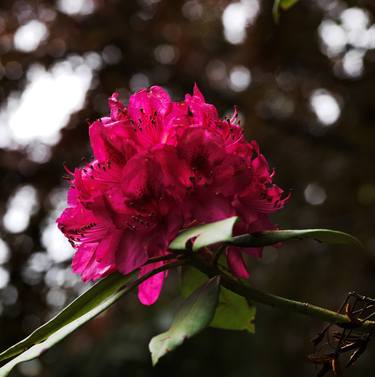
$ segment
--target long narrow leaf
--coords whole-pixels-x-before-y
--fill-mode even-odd
[[[115,273],[102,280],[89,289],[70,304],[49,321],[37,329],[26,338],[13,346],[9,348],[0,354],[0,362],[15,356],[26,350],[36,344],[42,342],[57,331],[80,317],[89,313],[93,309],[104,302],[109,302],[108,300],[113,296],[119,299],[118,292],[125,293],[124,291],[121,291],[131,279],[132,275],[125,276]],[[111,304],[110,302],[109,305],[102,309],[103,310]],[[97,314],[97,312],[92,318]]]
[[[29,336],[0,354],[0,361],[12,359],[0,368],[0,377],[5,377],[19,363],[30,360],[37,357],[60,341],[68,335],[105,310],[125,294],[131,291],[148,278],[160,272],[176,267],[181,266],[184,262],[176,261],[157,268],[149,272],[136,280],[132,278],[139,273],[137,269],[130,274],[125,276],[115,273],[100,281],[80,296],[48,322],[37,329]]]
[[[59,328],[58,330],[54,331],[43,341],[34,345],[16,357],[0,368],[0,377],[6,377],[16,365],[22,362],[28,361],[38,357],[57,343],[106,309],[119,299],[122,295],[128,291],[126,287],[110,295],[99,304],[95,306],[90,310],[76,319]]]
[[[323,243],[334,244],[347,244],[362,248],[363,246],[358,239],[346,233],[340,231],[325,229],[304,229],[302,230],[282,230],[266,231],[252,234],[233,237],[229,244],[245,247],[257,247],[271,245],[281,242],[284,242],[295,239],[302,239],[311,238]]]
[[[231,217],[226,219],[207,224],[194,227],[181,232],[169,246],[171,250],[182,250],[187,247],[189,241],[193,242],[192,247],[193,251],[219,243],[227,244],[244,247],[258,247],[276,244],[280,242],[284,242],[295,239],[301,239],[310,238],[330,244],[346,244],[353,245],[357,247],[363,247],[360,241],[354,237],[346,233],[339,231],[327,229],[313,229],[291,230],[274,230],[236,236],[232,236],[233,232],[233,228],[238,218],[236,217]]]

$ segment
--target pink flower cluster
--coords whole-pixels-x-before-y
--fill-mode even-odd
[[[59,227],[76,249],[72,264],[73,269],[85,281],[96,280],[116,271],[126,275],[139,267],[141,276],[164,262],[145,264],[150,258],[167,255],[169,243],[173,240],[181,229],[201,223],[206,223],[237,215],[242,220],[237,224],[236,232],[243,233],[260,231],[273,228],[267,215],[282,207],[286,199],[282,197],[282,190],[273,184],[268,164],[255,141],[247,142],[237,121],[237,112],[229,119],[220,119],[215,106],[208,104],[196,86],[193,95],[187,95],[183,102],[173,102],[165,90],[156,86],[132,94],[127,108],[119,100],[116,92],[109,100],[110,116],[94,121],[89,130],[94,159],[83,167],[73,170],[68,197],[68,206],[57,220]],[[259,256],[261,249],[242,249],[230,248],[226,251],[228,264],[234,274],[242,278],[248,278],[248,273],[242,253]],[[139,300],[145,304],[153,304],[158,297],[166,274],[162,271],[142,283],[139,288]]]

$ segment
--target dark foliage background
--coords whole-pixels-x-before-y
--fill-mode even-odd
[[[66,183],[62,180],[64,160],[70,168],[80,164],[82,156],[90,157],[87,133],[88,122],[106,113],[108,96],[117,89],[125,102],[130,92],[151,83],[165,86],[174,98],[181,98],[197,82],[209,101],[216,104],[223,115],[238,104],[248,137],[257,139],[276,172],[276,183],[293,192],[289,205],[272,219],[282,227],[330,227],[353,233],[366,243],[364,252],[345,247],[328,247],[314,242],[292,242],[281,249],[266,249],[263,260],[252,262],[252,284],[264,290],[336,309],[350,290],[374,297],[375,245],[374,227],[375,187],[374,162],[375,130],[375,3],[370,0],[304,0],[282,15],[277,25],[272,18],[272,1],[252,0],[231,1],[197,0],[180,1],[164,0],[68,0],[50,1],[2,0],[0,6],[0,263],[0,347],[4,348],[25,336],[85,288],[69,270],[70,247],[56,230],[54,220],[64,206]],[[259,306],[254,336],[210,329],[186,344],[152,368],[147,349],[148,340],[167,326],[173,313],[177,292],[175,277],[170,279],[162,298],[153,308],[143,307],[132,297],[128,298],[36,361],[25,364],[13,374],[21,376],[192,376],[314,376],[316,371],[305,358],[312,350],[310,339],[322,323]],[[371,343],[369,349],[347,376],[373,376],[375,348]]]

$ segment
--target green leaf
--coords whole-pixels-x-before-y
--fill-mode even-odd
[[[220,277],[214,277],[207,282],[193,293],[183,302],[172,323],[169,330],[151,339],[149,346],[152,358],[153,365],[155,365],[162,356],[178,347],[187,339],[195,335],[209,325],[214,315],[217,304],[220,291]]]
[[[232,237],[233,228],[239,217],[231,217],[227,219],[211,223],[194,227],[181,232],[174,241],[173,240],[169,247],[172,250],[183,250],[187,247],[188,241],[193,240],[193,251],[219,243],[225,243],[231,245],[246,247],[258,247],[270,245],[295,239],[300,239],[311,238],[330,244],[346,244],[353,245],[357,247],[363,247],[360,241],[354,237],[346,233],[340,231],[325,229],[280,230],[267,231],[243,235]]]
[[[210,324],[211,327],[232,330],[244,330],[254,334],[255,329],[254,322],[256,312],[256,308],[248,303],[246,299],[223,287],[221,287],[218,305],[213,319]],[[200,285],[207,281],[208,277],[193,267],[187,267],[183,269],[182,277],[181,292],[183,297],[186,297]]]
[[[13,359],[0,368],[0,377],[5,377],[19,363],[30,360],[37,357],[43,352],[47,350],[71,333],[90,320],[105,310],[126,293],[130,291],[131,287],[127,285],[134,274],[124,276],[116,273],[109,276],[96,284],[80,296],[48,322],[37,329],[29,336],[0,354],[0,361],[8,359]]]
[[[279,14],[280,8],[284,10],[286,10],[288,9],[297,3],[300,0],[275,0],[273,6],[273,16],[275,21],[278,22],[279,18]]]
[[[238,217],[231,217],[224,220],[218,221],[211,223],[190,228],[180,233],[172,242],[168,247],[172,250],[182,250],[186,249],[187,244],[189,240],[195,239],[193,245],[193,251],[196,251],[202,248],[221,242],[226,242],[231,240],[232,238],[233,229],[234,225],[238,219]]]
[[[217,309],[213,321],[209,324],[212,327],[230,330],[244,330],[250,333],[254,333],[255,329],[254,320],[255,320],[256,310],[255,306],[250,306],[245,298],[234,293],[226,288],[222,288]]]
[[[312,238],[318,241],[330,244],[347,244],[362,248],[364,247],[358,239],[344,232],[326,229],[305,229],[301,230],[281,230],[267,231],[234,237],[230,242],[232,245],[244,247],[258,247],[270,245],[295,239],[299,239]]]

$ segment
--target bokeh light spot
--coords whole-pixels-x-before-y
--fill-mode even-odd
[[[253,23],[259,13],[260,7],[258,0],[241,0],[241,1],[232,3],[227,6],[224,10],[222,17],[222,21],[224,29],[224,35],[227,41],[233,44],[239,44],[245,41],[246,35],[246,28]]]
[[[249,70],[249,69],[244,66],[236,66],[231,69],[229,76],[229,85],[230,89],[236,92],[240,92],[245,90],[246,89],[247,89],[251,82],[251,74]]]
[[[6,242],[1,239],[0,240],[0,264],[4,264],[9,261],[10,255],[9,248]]]
[[[323,187],[322,187],[316,183],[311,183],[306,186],[306,187],[304,191],[304,197],[307,203],[308,203],[315,206],[315,205],[319,205],[323,204],[326,200],[327,196],[326,192]]]
[[[15,149],[29,145],[32,141],[39,141],[52,146],[60,140],[60,131],[67,123],[71,114],[82,107],[86,93],[89,88],[93,74],[92,70],[85,62],[75,67],[71,61],[63,61],[54,65],[51,69],[47,70],[40,65],[33,65],[28,71],[27,76],[29,82],[19,98],[14,95],[9,98],[7,102],[0,110],[0,122],[2,126],[2,137],[0,141],[0,147],[5,147]],[[5,136],[6,130],[8,134],[8,140]]]
[[[92,13],[95,9],[95,5],[93,0],[58,0],[57,5],[58,9],[62,12],[69,15],[88,15]]]
[[[38,47],[40,43],[48,37],[48,30],[45,24],[36,20],[32,20],[27,23],[21,26],[16,32],[14,36],[14,45],[16,49],[22,51],[26,52],[30,52],[34,50]]]
[[[9,272],[5,268],[0,266],[0,289],[2,289],[6,287],[8,285],[10,278]]]
[[[14,195],[9,201],[7,206],[7,210],[3,218],[3,224],[7,231],[14,233],[18,233],[24,231],[28,227],[30,218],[37,208],[37,197],[35,188],[29,185],[27,185],[18,189]]]
[[[318,89],[313,92],[310,99],[310,104],[312,109],[315,113],[318,119],[322,125],[327,126],[333,125],[337,121],[340,116],[341,110],[338,102],[333,95],[326,90],[322,89]]]

